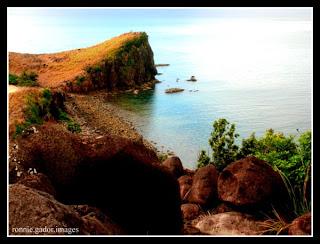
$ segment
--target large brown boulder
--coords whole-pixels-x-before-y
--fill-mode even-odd
[[[200,214],[201,209],[200,209],[199,205],[195,204],[194,204],[186,203],[188,204],[183,204],[182,203],[181,208],[183,219],[187,220],[191,220],[197,218]]]
[[[309,212],[295,219],[290,225],[288,232],[289,235],[311,235],[311,213]]]
[[[80,216],[75,213],[71,208],[62,204],[57,201],[50,195],[44,192],[29,188],[20,184],[14,184],[9,186],[9,233],[13,235],[59,235],[68,234],[68,233],[55,228],[74,228],[74,234],[80,234],[82,223]]]
[[[81,235],[93,234],[108,235],[118,235],[124,233],[122,229],[109,218],[97,210],[81,215],[71,206],[65,205],[57,201],[50,195],[42,191],[30,188],[20,184],[13,184],[9,186],[9,233],[12,235],[68,235],[72,234]]]
[[[227,212],[213,215],[208,215],[200,219],[198,223],[194,226],[199,229],[201,233],[205,234],[214,235],[257,235],[262,233],[263,228],[259,221],[255,220],[252,216],[245,214],[237,212]]]
[[[21,137],[18,139],[19,149],[18,155],[21,160],[21,164],[25,169],[34,168],[39,172],[43,173],[48,176],[55,187],[63,187],[71,183],[74,177],[76,176],[79,165],[85,156],[87,150],[86,146],[82,144],[79,136],[68,131],[63,125],[55,123],[46,123],[38,128],[38,133],[31,134],[27,137]]]
[[[173,156],[168,158],[161,164],[164,166],[177,178],[179,178],[184,172],[183,168],[182,163],[179,157],[175,156]]]
[[[180,196],[182,201],[185,202],[185,200],[187,197],[190,191],[192,184],[192,177],[187,175],[184,175],[180,177],[179,176],[178,181],[180,189]]]
[[[252,156],[250,156],[232,163],[225,168],[220,174],[218,181],[218,190],[219,198],[223,201],[231,203],[237,206],[245,206],[269,202],[273,200],[277,201],[283,198],[286,194],[285,187],[280,175],[272,169],[272,168],[267,162],[258,159]]]
[[[83,234],[90,235],[115,235],[126,234],[122,228],[111,219],[104,213],[100,210],[97,208],[86,205],[76,205],[71,207],[80,215],[83,222],[83,224],[81,230]]]
[[[55,197],[56,196],[56,192],[54,188],[51,183],[50,179],[45,175],[41,173],[37,173],[37,174],[28,175],[17,182],[18,183],[26,186],[32,188],[45,192]]]
[[[217,192],[217,185],[218,173],[216,169],[213,165],[209,165],[201,168],[197,170],[193,178],[192,188],[191,186],[190,192],[187,198],[190,203],[200,204],[202,206],[209,206],[214,200],[216,196]]]
[[[97,207],[105,212],[125,229],[128,234],[176,234],[180,233],[182,221],[180,206],[179,184],[173,175],[160,165],[156,153],[139,142],[116,136],[105,136],[96,140],[94,144],[83,144],[78,136],[67,131],[59,125],[49,123],[39,127],[39,133],[31,135],[20,140],[21,150],[25,160],[21,163],[27,167],[36,168],[38,172],[42,172],[48,176],[57,192],[57,201],[68,204],[86,204]]]

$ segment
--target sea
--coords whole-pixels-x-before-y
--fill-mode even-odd
[[[206,8],[188,9],[184,8],[168,9],[164,8],[156,9],[94,9],[38,9],[9,11],[8,35],[9,50],[33,53],[45,53],[90,46],[125,32],[136,31],[145,31],[149,37],[149,42],[153,50],[155,64],[170,64],[166,66],[156,67],[159,73],[156,77],[159,81],[154,90],[144,91],[137,94],[130,93],[121,95],[109,101],[116,105],[146,139],[153,142],[160,151],[165,153],[171,151],[181,159],[186,168],[195,168],[199,151],[203,149],[210,153],[208,140],[213,129],[213,122],[221,117],[236,125],[236,132],[241,135],[236,142],[239,143],[253,132],[258,136],[262,136],[267,129],[272,128],[276,131],[295,136],[312,129],[312,57],[313,52],[312,33],[312,9],[308,8]],[[19,32],[28,21],[33,24],[29,34],[24,42],[13,38],[14,34],[10,29]],[[168,94],[164,90],[175,87],[184,88],[183,92]],[[196,78],[195,82],[187,81],[192,75]]]

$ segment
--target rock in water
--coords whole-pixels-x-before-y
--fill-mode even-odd
[[[194,77],[196,76],[190,76],[192,77],[188,80],[186,81],[196,81],[198,80]]]
[[[288,234],[291,235],[311,235],[311,213],[309,212],[295,219],[291,224],[288,230]]]
[[[259,221],[256,221],[252,216],[245,214],[237,212],[227,212],[223,213],[217,214],[203,217],[195,226],[200,230],[201,233],[212,235],[256,235],[260,234],[263,229]]]
[[[172,93],[176,93],[184,91],[184,89],[180,88],[168,88],[170,89],[166,89],[165,92],[166,93],[170,93],[168,94]]]
[[[218,173],[214,165],[211,164],[209,165],[201,168],[197,170],[193,178],[193,181],[192,186],[190,192],[188,196],[188,200],[190,203],[194,203],[199,204],[202,206],[209,206],[214,200],[217,195],[217,185]]]
[[[175,156],[172,156],[168,158],[161,164],[164,166],[177,178],[179,178],[184,172],[183,168],[182,163],[179,157]]]
[[[231,203],[237,206],[241,206],[258,204],[268,202],[272,200],[279,200],[286,196],[285,192],[285,187],[280,175],[272,169],[272,168],[267,162],[258,159],[252,156],[250,156],[232,163],[225,168],[220,174],[218,181],[218,190],[219,198],[223,201]]]

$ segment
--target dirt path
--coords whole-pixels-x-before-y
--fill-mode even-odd
[[[21,89],[22,88],[17,86],[11,85],[9,85],[8,93],[13,93]]]

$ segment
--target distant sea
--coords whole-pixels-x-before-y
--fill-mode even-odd
[[[208,141],[214,119],[225,118],[236,125],[236,130],[240,135],[239,142],[253,132],[259,137],[269,128],[288,134],[296,135],[311,128],[312,58],[312,26],[310,10],[297,11],[247,10],[243,11],[239,9],[223,11],[214,9],[194,11],[190,10],[144,10],[139,14],[139,10],[131,11],[115,10],[102,11],[89,15],[84,10],[68,15],[73,21],[63,23],[65,14],[61,13],[59,21],[65,40],[60,39],[57,43],[60,50],[92,45],[98,42],[128,31],[146,31],[149,36],[149,41],[154,53],[155,64],[168,63],[168,67],[158,67],[158,72],[163,74],[156,76],[162,82],[157,84],[154,91],[141,92],[137,95],[131,94],[123,95],[113,101],[134,124],[144,137],[157,143],[157,147],[163,151],[170,150],[181,158],[185,167],[195,168],[198,152],[202,149],[209,151]],[[56,51],[53,41],[48,39],[48,46],[36,45],[28,52],[51,52]],[[173,87],[185,88],[184,92],[173,94],[165,94],[165,89]],[[196,82],[185,81],[193,75],[197,78]],[[59,28],[52,24],[46,28],[52,27]],[[51,23],[55,23],[52,16]]]

